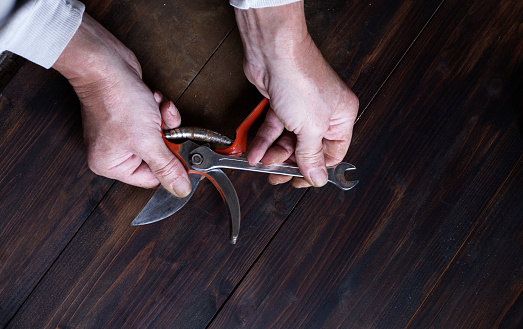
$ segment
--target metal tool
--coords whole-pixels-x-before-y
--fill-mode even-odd
[[[165,143],[184,165],[191,178],[193,189],[190,196],[182,199],[176,197],[163,190],[158,189],[144,209],[132,223],[132,225],[142,225],[158,221],[171,215],[183,206],[193,194],[199,182],[195,176],[200,175],[206,177],[213,183],[220,193],[228,209],[230,225],[230,241],[235,245],[239,233],[240,225],[240,208],[238,199],[235,189],[230,181],[220,168],[226,168],[303,177],[297,167],[285,164],[266,166],[261,163],[250,165],[246,158],[238,157],[246,151],[247,139],[247,132],[254,122],[261,116],[268,104],[268,100],[264,99],[241,124],[236,131],[237,136],[232,145],[224,149],[213,150],[207,145],[201,146],[189,140],[180,144],[172,143],[164,136]],[[328,180],[343,190],[352,189],[359,181],[348,181],[345,177],[346,171],[356,169],[353,165],[346,163],[341,163],[335,167],[328,168]],[[171,131],[167,136],[173,135]]]
[[[163,187],[160,185],[153,196],[131,224],[132,226],[143,225],[156,222],[164,219],[175,213],[185,205],[190,200],[196,189],[202,177],[201,175],[195,174],[188,174],[192,185],[191,193],[186,198],[177,198]]]
[[[164,137],[169,140],[178,140],[185,139],[210,143],[212,145],[222,145],[226,147],[232,145],[233,141],[227,137],[211,130],[197,127],[181,127],[165,131],[164,132]]]
[[[215,185],[222,196],[229,211],[230,229],[230,237],[231,243],[235,243],[239,233],[240,221],[240,213],[239,202],[235,190],[225,174],[220,170],[208,171],[204,173],[197,171],[193,171],[189,161],[184,160],[184,155],[189,156],[191,150],[200,146],[190,141],[179,144],[168,140],[171,139],[187,138],[198,141],[211,142],[218,136],[219,140],[218,144],[224,144],[225,139],[219,134],[203,130],[196,130],[185,128],[180,129],[165,131],[163,137],[165,143],[172,152],[177,156],[187,169],[192,185],[192,190],[189,196],[185,198],[178,198],[167,192],[164,188],[160,186],[146,205],[130,225],[143,225],[153,223],[163,219],[169,217],[186,204],[195,191],[199,183],[200,179],[194,177],[207,177]],[[222,155],[237,156],[241,156],[246,151],[247,145],[247,136],[250,128],[266,110],[269,104],[268,99],[264,98],[241,124],[236,131],[236,137],[233,143],[226,148],[214,150]]]
[[[209,148],[205,146],[201,146],[191,152],[191,156],[190,160],[193,168],[205,172],[216,169],[221,168],[235,169],[258,172],[285,175],[297,177],[303,177],[298,167],[285,164],[279,164],[267,166],[260,162],[253,165],[249,164],[246,158],[240,158],[222,155],[214,152]],[[355,170],[356,167],[348,163],[341,163],[336,166],[327,169],[328,177],[328,181],[339,187],[341,190],[348,190],[353,188],[359,181],[348,181],[345,177],[345,172],[349,170]]]

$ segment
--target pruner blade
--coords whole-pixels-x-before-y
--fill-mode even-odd
[[[235,244],[237,240],[239,234],[241,218],[240,206],[237,194],[234,187],[231,182],[227,176],[222,170],[218,169],[214,169],[206,172],[205,174],[211,181],[219,191],[224,201],[229,214],[230,240],[231,244]]]
[[[173,195],[162,186],[160,185],[147,204],[133,221],[130,225],[135,226],[144,225],[156,222],[164,219],[174,214],[186,204],[191,198],[197,188],[202,176],[197,174],[188,174],[192,185],[191,193],[186,198],[179,198]]]

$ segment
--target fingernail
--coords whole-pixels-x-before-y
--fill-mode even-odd
[[[160,92],[154,92],[153,95],[156,101],[157,102],[159,103],[160,102],[162,98],[160,94],[158,93]]]
[[[327,179],[327,173],[325,169],[326,168],[314,168],[310,170],[309,175],[310,179],[315,187],[320,187],[326,184],[328,180]]]
[[[181,198],[185,198],[186,197],[191,193],[192,189],[192,187],[190,181],[184,177],[179,177],[175,182],[173,188],[174,193],[177,197]]]
[[[175,117],[179,115],[179,114],[173,102],[171,100],[169,106],[169,111],[171,114],[171,115]]]

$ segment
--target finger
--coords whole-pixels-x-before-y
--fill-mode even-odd
[[[164,122],[164,129],[172,129],[180,126],[181,122],[181,117],[179,112],[173,102],[166,98],[159,92],[155,91],[153,95],[157,104],[160,109],[161,115]]]
[[[277,185],[286,183],[290,181],[293,177],[292,176],[284,175],[273,174],[269,174],[268,177],[268,182],[273,185]]]
[[[117,164],[110,167],[98,157],[88,154],[88,161],[90,169],[97,174],[102,175],[109,178],[118,180],[127,184],[147,188],[158,186],[159,181],[149,168],[142,160],[142,159],[129,152],[128,154],[123,154],[121,158],[116,160]]]
[[[164,121],[164,128],[167,129],[171,129],[179,127],[181,123],[181,118],[180,114],[178,110],[172,101],[168,100],[164,100],[164,102],[162,102],[160,106],[160,110],[162,118]]]
[[[312,186],[308,181],[303,178],[294,177],[291,182],[292,186],[296,188],[307,188]]]
[[[157,186],[161,183],[159,181],[150,169],[146,163],[139,159],[141,163],[132,172],[121,179],[117,179],[127,184],[145,188],[152,188]]]
[[[284,126],[273,111],[269,109],[264,122],[259,129],[255,137],[251,143],[247,154],[247,158],[250,164],[254,164],[260,161],[263,157],[269,148],[280,136],[284,130]]]
[[[295,155],[297,163],[305,179],[314,186],[319,187],[325,185],[327,182],[327,174],[323,149],[322,137],[308,134],[297,135],[297,141]]]
[[[336,165],[343,161],[344,158],[347,153],[350,144],[350,140],[337,140],[333,141],[329,140],[323,140],[324,147],[325,159],[327,167]]]
[[[164,97],[163,96],[159,91],[155,91],[153,94],[153,95],[158,106],[160,106],[160,104],[161,104]]]
[[[147,151],[143,158],[154,175],[165,188],[176,196],[182,198],[190,194],[192,187],[185,168],[172,152],[167,148],[161,139],[155,139],[154,142],[141,143],[141,148]]]
[[[269,148],[261,160],[262,164],[269,165],[286,162],[293,154],[295,148],[296,140],[295,135],[289,132],[284,132],[281,138],[277,141],[275,145]],[[269,174],[268,179],[269,183],[273,185],[277,185],[282,184],[289,182],[292,178],[292,176],[284,175],[273,174]]]
[[[351,141],[353,129],[353,123],[351,123],[342,127],[331,126],[325,135],[324,140],[323,139],[325,157],[327,166],[332,166],[336,165],[342,161],[347,153]]]
[[[279,140],[271,147],[267,150],[261,161],[264,165],[271,165],[284,162],[288,160],[293,154],[295,149],[296,143],[296,136],[289,132],[285,132]]]

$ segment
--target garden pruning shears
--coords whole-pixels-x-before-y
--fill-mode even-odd
[[[199,128],[179,128],[163,132],[164,141],[170,150],[175,154],[185,167],[189,175],[193,187],[189,196],[185,198],[176,197],[160,186],[146,206],[134,220],[131,225],[143,225],[161,220],[173,214],[187,203],[192,196],[202,176],[208,178],[219,191],[229,211],[230,231],[230,242],[235,244],[239,234],[241,214],[238,197],[232,183],[221,169],[226,168],[303,177],[299,171],[298,167],[286,164],[280,164],[268,166],[259,163],[251,165],[244,156],[247,146],[247,133],[254,122],[263,114],[269,103],[267,99],[263,99],[250,114],[240,125],[236,131],[236,136],[234,143],[226,137],[214,132]],[[349,163],[341,163],[336,166],[328,169],[328,180],[343,190],[352,189],[359,181],[349,181],[345,179],[345,171],[357,169]],[[208,145],[199,145],[192,140],[223,144],[230,144],[230,146],[220,149],[213,149]],[[168,139],[178,139],[185,138],[191,139],[179,144],[172,142]]]

